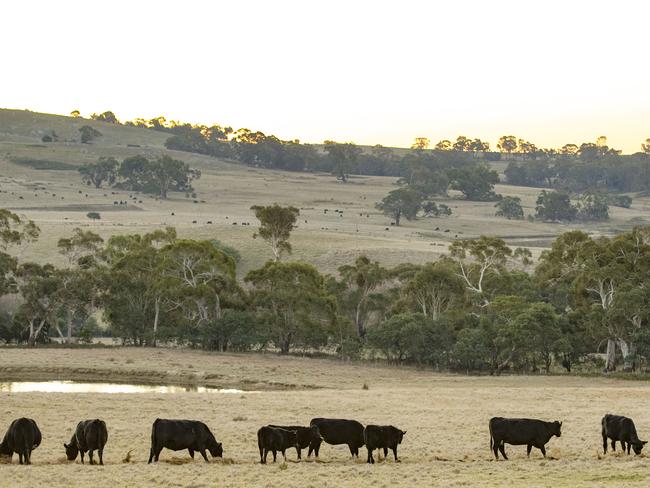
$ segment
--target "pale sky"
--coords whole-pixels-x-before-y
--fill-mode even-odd
[[[589,141],[606,134],[610,145],[628,152],[639,151],[641,142],[650,136],[650,1],[513,0],[383,1],[188,1],[54,1],[11,0],[0,3],[0,106],[63,114],[77,108],[85,115],[112,109],[121,120],[162,115],[169,119],[246,128],[305,142],[321,142],[326,139],[408,147],[415,136],[429,137],[434,142],[461,134],[487,140],[494,146],[499,135],[514,134],[544,147]]]

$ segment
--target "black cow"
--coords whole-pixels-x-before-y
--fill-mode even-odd
[[[293,446],[297,448],[298,444],[297,433],[295,430],[288,430],[281,428],[266,426],[259,429],[257,433],[261,464],[266,464],[268,452],[272,452],[273,456],[273,462],[276,462],[277,451],[280,451],[286,462],[286,449]]]
[[[397,446],[401,443],[406,432],[399,429],[391,425],[387,426],[369,425],[364,429],[364,439],[368,454],[367,463],[375,464],[373,453],[374,449],[383,449],[385,458],[390,447],[394,454],[395,461],[399,462],[397,455]]]
[[[603,447],[605,455],[607,452],[607,438],[611,439],[612,450],[615,451],[615,447],[616,441],[620,441],[624,453],[627,448],[627,454],[630,455],[630,447],[634,450],[635,454],[639,455],[647,441],[641,441],[638,437],[634,423],[629,417],[607,414],[601,420],[602,427]]]
[[[320,442],[322,439],[317,426],[313,425],[309,427],[299,426],[287,426],[269,425],[269,427],[296,431],[297,435],[297,439],[296,450],[298,459],[301,459],[301,455],[302,449],[308,448],[312,442]]]
[[[194,452],[197,451],[201,454],[205,461],[209,462],[206,453],[206,448],[213,457],[222,457],[223,453],[222,444],[217,442],[207,425],[200,421],[184,420],[156,419],[152,426],[152,433],[149,463],[153,460],[157,463],[161,450],[165,448],[176,451],[187,449],[193,460]]]
[[[87,420],[79,422],[69,444],[64,444],[68,461],[74,461],[80,453],[81,463],[84,464],[84,456],[87,451],[88,453],[90,464],[94,464],[93,457],[94,451],[98,450],[99,464],[103,466],[103,451],[108,438],[107,428],[105,422],[99,419]]]
[[[309,457],[313,451],[318,458],[320,446],[323,440],[327,443],[333,445],[347,444],[350,450],[352,456],[359,457],[359,448],[363,447],[365,443],[364,438],[364,426],[356,420],[315,418],[310,421],[310,426],[316,426],[320,434],[320,439],[312,441],[309,447],[308,454]]]
[[[27,418],[20,418],[13,421],[0,444],[0,456],[5,457],[9,457],[10,461],[14,453],[18,454],[20,464],[31,464],[31,452],[38,447],[42,440],[42,435],[35,421]]]
[[[539,449],[545,458],[546,454],[545,446],[553,435],[560,437],[562,422],[557,421],[551,422],[547,422],[535,419],[511,419],[499,417],[494,417],[489,421],[490,439],[490,446],[494,453],[496,459],[498,460],[498,451],[500,451],[504,459],[508,459],[505,453],[504,447],[506,443],[513,445],[527,445],[527,455],[529,456],[533,446]]]

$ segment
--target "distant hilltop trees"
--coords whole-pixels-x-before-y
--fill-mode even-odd
[[[236,130],[228,126],[214,125],[210,126],[169,120],[161,116],[150,119],[137,118],[131,121],[120,122],[114,112],[106,111],[99,114],[91,114],[91,118],[98,121],[165,132],[170,134],[164,145],[169,149],[195,153],[233,160],[251,166],[293,171],[327,172],[333,174],[342,183],[348,182],[351,174],[389,176],[410,180],[422,172],[455,169],[460,171],[479,162],[507,160],[508,165],[504,172],[508,184],[563,189],[573,192],[596,191],[624,193],[650,190],[650,137],[642,142],[640,151],[631,155],[622,155],[620,150],[609,147],[606,136],[597,137],[596,142],[568,143],[559,148],[540,148],[535,143],[513,135],[501,135],[493,151],[489,143],[480,139],[461,135],[454,140],[442,140],[433,145],[428,137],[416,137],[410,150],[388,148],[380,145],[362,147],[350,142],[326,141],[322,144],[304,144],[297,140],[283,140],[275,136],[244,128]],[[435,185],[446,190],[448,185],[443,180],[449,175],[441,175]],[[80,116],[76,109],[71,115]],[[90,140],[98,135],[90,134]]]

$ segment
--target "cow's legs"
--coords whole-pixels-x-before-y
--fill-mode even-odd
[[[265,451],[263,447],[259,447],[260,457],[260,463],[263,464],[264,464],[264,451]]]
[[[501,441],[499,445],[499,450],[505,460],[508,460],[508,458],[505,453],[505,442],[503,441]]]
[[[301,460],[301,448],[297,447],[296,446],[297,458],[299,460]]]
[[[626,447],[625,443],[622,442],[623,448],[625,450],[627,446],[627,454],[629,455],[630,453],[631,443],[628,442]]]
[[[94,464],[93,457],[93,450],[89,450],[88,453],[90,465],[92,465]]]
[[[383,449],[384,458],[386,458],[388,454],[388,449],[389,448],[385,447]]]
[[[194,455],[195,453],[194,449],[190,448],[188,448],[188,451],[191,458],[194,459]]]
[[[19,458],[19,464],[22,465],[23,463],[23,454],[19,452],[18,454]]]
[[[355,448],[350,444],[348,444],[349,449],[352,457],[356,456],[355,455]]]
[[[205,448],[200,448],[199,451],[203,458],[204,458],[205,462],[209,462],[209,461],[206,454]]]
[[[152,462],[154,455],[153,447],[151,447],[150,450],[150,456],[148,462],[149,465]]]
[[[99,464],[103,466],[103,448],[100,448],[98,451],[99,460]]]
[[[497,461],[499,457],[498,456],[500,441],[498,442],[495,440],[493,440],[492,447],[493,452],[495,456],[495,458]]]
[[[613,452],[614,451],[616,450],[616,440],[612,439],[611,444]]]
[[[85,452],[81,450],[80,451],[80,455],[81,463],[84,464],[84,458]]]
[[[527,447],[527,457],[530,457],[530,455],[532,448],[532,444],[528,444]]]
[[[30,465],[31,463],[31,450],[29,449],[24,453],[25,464]]]
[[[399,462],[397,455],[397,444],[396,446],[392,448],[393,454],[394,454],[394,458],[395,462]]]
[[[313,451],[316,457],[320,456],[319,455],[319,449],[321,444],[321,440],[316,442],[310,442],[309,448],[308,451],[308,457],[310,457],[312,453]]]
[[[371,464],[374,464],[375,462],[373,454],[373,451],[374,449],[370,447],[367,447],[368,455],[367,462]]]
[[[544,444],[543,446],[542,444],[539,448],[542,453],[545,458],[546,456],[546,452]]]
[[[156,463],[157,462],[159,461],[159,457],[162,450],[162,447],[160,447],[160,448],[156,450],[154,454],[155,455],[154,459]]]
[[[262,464],[266,464],[267,460],[268,452],[270,451],[266,448],[263,448],[263,451]]]
[[[277,450],[275,449],[272,450],[273,457],[273,461],[275,464],[277,457]]]
[[[603,446],[604,454],[608,453],[607,452],[608,445],[607,443],[607,439],[606,435],[603,435]]]

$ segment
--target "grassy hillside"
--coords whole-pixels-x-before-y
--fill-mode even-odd
[[[468,202],[453,196],[437,199],[453,208],[453,217],[440,219],[424,218],[395,227],[373,205],[394,187],[395,179],[388,177],[353,177],[348,184],[339,183],[332,176],[256,169],[200,155],[164,150],[166,134],[150,130],[113,125],[89,120],[14,110],[0,110],[0,207],[10,208],[36,221],[42,230],[42,239],[24,251],[23,259],[58,262],[61,258],[55,251],[55,242],[78,226],[91,229],[106,237],[118,233],[146,232],[164,225],[176,226],[181,236],[218,239],[239,249],[242,255],[240,274],[261,264],[272,255],[262,241],[252,239],[256,221],[250,210],[252,204],[293,204],[301,209],[299,225],[292,237],[295,258],[310,261],[330,273],[362,252],[389,265],[405,261],[420,262],[435,259],[455,237],[469,237],[487,234],[503,237],[512,245],[529,247],[537,255],[557,234],[576,228],[583,228],[590,232],[608,234],[627,229],[636,224],[649,223],[650,198],[635,199],[631,209],[610,208],[611,221],[599,224],[571,225],[518,222],[495,217],[493,203]],[[169,200],[162,201],[148,195],[135,195],[135,202],[129,199],[129,193],[88,187],[81,182],[76,167],[102,156],[113,156],[119,159],[138,154],[156,156],[166,152],[201,169],[202,177],[196,182],[199,204],[181,194],[172,194]],[[521,197],[526,213],[533,213],[538,189],[500,185],[496,189],[497,193]],[[105,134],[91,144],[78,144],[78,127],[89,124]],[[63,142],[41,143],[41,137],[54,130]],[[86,219],[87,211],[99,211],[102,217],[97,223]],[[129,200],[127,207],[112,204],[120,200]],[[334,209],[344,211],[340,217]]]

